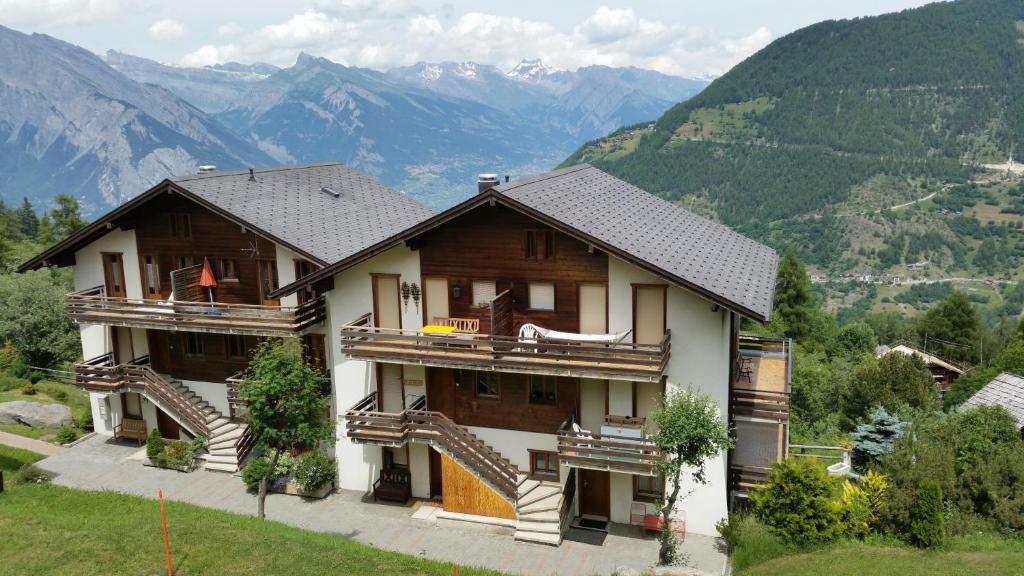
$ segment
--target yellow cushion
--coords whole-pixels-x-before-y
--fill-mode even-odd
[[[455,328],[451,326],[431,325],[427,325],[422,328],[422,333],[438,333],[445,334],[454,332]]]

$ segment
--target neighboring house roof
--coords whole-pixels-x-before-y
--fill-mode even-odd
[[[1024,377],[1009,373],[1001,373],[961,405],[961,410],[977,406],[1000,406],[1006,409],[1017,421],[1018,428],[1024,428]]]
[[[725,226],[700,217],[591,166],[583,164],[496,186],[420,223],[373,248],[336,263],[277,291],[275,295],[288,294],[307,284],[312,284],[484,204],[501,203],[632,263],[660,277],[704,295],[712,301],[761,321],[770,321],[778,259],[772,249],[737,233]]]
[[[876,352],[876,357],[879,358],[891,352],[898,352],[908,356],[915,356],[919,358],[928,366],[938,366],[946,370],[954,372],[960,375],[966,373],[963,369],[937,356],[927,353],[905,344],[900,344],[892,347],[884,346],[879,346]]]
[[[110,229],[108,224],[159,194],[169,190],[180,194],[215,212],[299,253],[322,266],[338,261],[390,237],[433,215],[434,211],[401,193],[386,187],[373,179],[338,162],[254,169],[250,179],[250,171],[214,172],[165,180],[22,265],[19,271],[35,268],[90,243]]]

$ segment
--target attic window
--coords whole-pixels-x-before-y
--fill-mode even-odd
[[[322,193],[328,194],[335,198],[340,198],[341,194],[333,189],[325,186],[320,189]]]

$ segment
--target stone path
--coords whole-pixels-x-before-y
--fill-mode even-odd
[[[639,572],[648,569],[657,556],[657,541],[628,526],[613,526],[610,535],[572,529],[560,547],[518,542],[512,538],[514,529],[441,519],[429,514],[416,514],[424,519],[412,518],[420,503],[405,505],[377,504],[354,491],[339,491],[322,500],[308,500],[286,495],[270,494],[267,501],[267,518],[302,528],[333,534],[389,550],[469,566],[481,566],[515,574],[543,575],[548,574],[589,576],[610,574],[618,570],[631,569]],[[55,475],[54,484],[83,489],[109,490],[154,498],[161,488],[166,498],[251,516],[256,510],[256,497],[246,491],[239,477],[201,470],[188,474],[142,466],[138,446],[113,443],[103,436],[96,436],[37,464]],[[692,566],[711,574],[723,574],[725,559],[715,538],[689,534],[683,546]]]
[[[0,431],[0,444],[8,446],[27,450],[48,456],[60,454],[65,450],[63,447],[46,442],[2,431]]]

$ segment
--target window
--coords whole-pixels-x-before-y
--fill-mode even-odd
[[[547,310],[551,311],[555,310],[555,285],[551,282],[529,282],[528,307],[532,310]]]
[[[170,238],[191,239],[190,215],[188,214],[169,214],[169,228]]]
[[[185,356],[201,356],[205,354],[205,350],[203,334],[187,332],[183,334]]]
[[[303,260],[295,260],[295,275],[297,280],[309,275],[313,273],[317,268],[313,263]],[[310,286],[306,286],[297,291],[297,299],[299,304],[303,304],[318,297],[316,291]]]
[[[261,305],[278,305],[278,301],[268,298],[267,295],[278,289],[278,277],[277,273],[276,262],[271,260],[259,260],[257,263],[259,274]]]
[[[634,476],[634,500],[650,502],[661,504],[664,498],[664,480],[660,475],[656,476],[639,476]]]
[[[532,477],[540,477],[557,480],[559,479],[559,470],[558,457],[556,452],[530,450],[530,473]]]
[[[550,230],[527,230],[525,240],[525,255],[528,260],[539,260],[553,259],[555,255],[554,238],[554,232]]]
[[[175,269],[178,270],[191,267],[195,265],[195,257],[190,255],[183,255],[181,256],[177,256],[175,260],[176,265],[177,265]]]
[[[496,297],[496,282],[492,280],[480,280],[472,282],[472,300],[474,306],[489,306],[491,301]]]
[[[530,395],[529,402],[533,404],[555,404],[557,399],[556,396],[556,384],[557,380],[555,376],[546,375],[542,376],[538,375],[534,375],[530,377]]]
[[[247,356],[247,351],[245,343],[245,337],[240,335],[225,335],[225,346],[226,354],[229,359],[245,359]]]
[[[239,279],[238,270],[238,261],[235,259],[219,259],[218,264],[220,279],[230,281],[236,281]]]
[[[476,396],[482,398],[500,399],[500,374],[493,372],[476,371],[474,380],[475,384]]]
[[[148,297],[155,297],[159,298],[161,294],[159,264],[159,256],[145,255],[143,258],[144,288]]]

